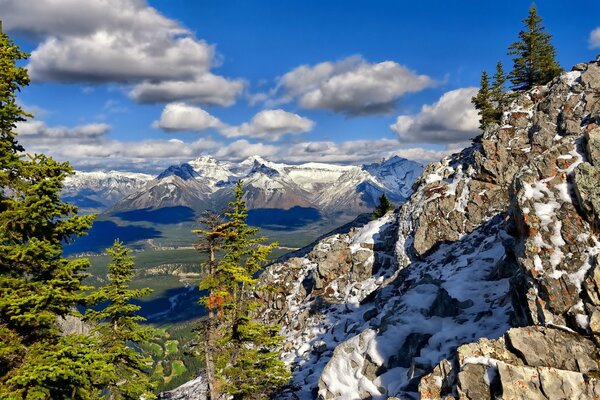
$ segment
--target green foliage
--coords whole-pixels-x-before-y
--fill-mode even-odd
[[[471,101],[474,105],[480,117],[480,129],[485,130],[493,124],[500,124],[504,112],[507,111],[513,98],[512,94],[506,91],[504,87],[507,80],[507,77],[504,71],[502,63],[498,62],[496,66],[496,71],[494,75],[494,80],[490,87],[488,75],[486,71],[482,72],[480,88],[476,96],[473,97]]]
[[[29,83],[26,69],[17,66],[17,62],[28,57],[4,34],[0,32],[0,398],[55,399],[95,399],[111,366],[103,363],[106,359],[97,349],[95,338],[81,335],[61,336],[59,332],[59,317],[77,315],[75,307],[82,299],[82,286],[83,272],[90,264],[84,259],[69,260],[62,257],[62,245],[91,227],[94,216],[76,216],[77,208],[61,201],[60,196],[64,178],[73,171],[68,163],[60,163],[43,155],[24,155],[22,146],[17,143],[15,130],[16,123],[31,117],[16,103],[16,93]]]
[[[504,71],[502,62],[498,62],[496,66],[496,71],[494,75],[494,80],[490,92],[490,96],[494,109],[493,119],[495,123],[500,124],[502,119],[502,115],[508,110],[514,96],[505,90],[505,85],[507,81],[507,77]]]
[[[256,236],[260,229],[248,226],[246,222],[248,211],[243,198],[243,182],[239,181],[234,190],[235,199],[229,203],[229,208],[225,215],[227,222],[223,224],[212,224],[212,229],[197,232],[207,238],[220,237],[222,241],[217,245],[222,249],[223,256],[215,262],[213,267],[204,269],[205,273],[210,270],[199,286],[209,292],[201,301],[209,310],[205,328],[204,354],[209,375],[213,369],[219,382],[211,382],[211,396],[215,397],[220,392],[224,392],[238,399],[266,399],[272,393],[289,381],[290,373],[280,359],[276,351],[282,344],[283,338],[278,335],[279,327],[256,321],[253,317],[259,305],[253,297],[257,282],[255,275],[264,267],[272,250],[278,244],[263,245],[265,238]]]
[[[472,104],[474,105],[480,117],[480,129],[483,130],[487,129],[494,121],[497,113],[492,103],[490,87],[488,75],[486,71],[483,71],[481,77],[480,88],[476,96],[471,99]]]
[[[555,49],[550,41],[551,37],[548,33],[544,32],[544,28],[541,24],[542,20],[537,13],[536,7],[532,5],[529,10],[529,16],[522,21],[525,25],[525,30],[519,32],[519,38],[520,40],[510,45],[508,54],[514,56],[513,61],[514,65],[509,77],[513,85],[513,89],[518,91],[527,90],[538,85],[543,85],[547,83],[562,72],[562,69],[555,58]]]
[[[136,400],[143,396],[145,399],[154,398],[152,391],[156,386],[149,376],[152,359],[143,355],[141,349],[145,347],[156,334],[154,330],[140,325],[146,319],[137,314],[141,307],[130,302],[134,299],[143,297],[150,293],[150,289],[131,289],[129,285],[134,273],[134,265],[133,258],[129,255],[130,250],[117,240],[107,252],[113,261],[108,265],[108,280],[106,285],[93,292],[89,297],[89,301],[93,304],[100,305],[100,310],[88,309],[85,316],[88,321],[96,324],[92,332],[96,334],[103,352],[109,363],[113,365],[115,372],[106,388],[110,399],[119,399]]]
[[[380,197],[378,206],[375,209],[372,214],[372,218],[375,219],[380,218],[386,214],[389,211],[393,210],[394,208],[393,204],[389,202],[389,201],[387,197],[384,192]]]

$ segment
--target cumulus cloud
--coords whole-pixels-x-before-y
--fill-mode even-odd
[[[172,103],[166,105],[162,112],[160,119],[154,123],[154,126],[169,132],[182,131],[194,131],[199,132],[211,128],[219,128],[223,127],[221,121],[204,110],[202,108],[188,105],[184,103]]]
[[[232,138],[245,136],[270,141],[275,141],[288,134],[298,134],[310,131],[314,126],[314,122],[299,115],[279,109],[273,110],[264,110],[257,113],[250,121],[237,126],[230,126],[223,123],[218,119],[199,107],[182,103],[171,103],[166,105],[162,112],[160,120],[154,122],[154,126],[169,132],[181,131],[200,132],[212,128],[216,129],[219,133],[226,137]]]
[[[254,116],[250,122],[241,125],[237,127],[229,127],[222,130],[223,134],[228,137],[247,136],[268,140],[277,140],[287,134],[298,134],[310,131],[314,126],[314,122],[297,114],[285,111],[281,109],[265,110],[261,111]]]
[[[243,90],[244,84],[242,80],[230,80],[213,74],[209,70],[216,65],[214,47],[194,37],[192,33],[175,21],[163,16],[143,0],[5,0],[0,3],[0,12],[5,22],[4,29],[23,32],[41,40],[39,46],[32,51],[28,67],[31,78],[40,81],[101,83],[114,82],[134,85],[129,96],[141,102],[159,102],[180,100],[184,99],[201,103],[219,105],[230,105]]]
[[[260,143],[251,143],[245,139],[241,139],[231,143],[227,146],[220,149],[214,154],[217,159],[222,159],[232,161],[239,161],[252,156],[261,156],[268,157],[276,155],[279,150],[278,146],[271,145],[267,145]]]
[[[278,159],[284,162],[300,163],[318,161],[331,163],[350,164],[357,164],[373,162],[396,155],[421,162],[427,162],[439,159],[454,152],[454,149],[446,148],[439,150],[418,147],[408,148],[402,147],[398,141],[393,139],[380,139],[376,140],[356,140],[337,143],[329,141],[317,141],[297,143],[286,149],[282,149],[277,155]]]
[[[96,139],[102,137],[110,131],[111,127],[110,125],[102,123],[95,123],[76,126],[71,128],[62,126],[54,127],[49,127],[42,121],[24,121],[17,124],[16,130],[21,137],[41,139],[47,139],[51,140],[56,139],[78,139],[82,140],[91,139]]]
[[[589,47],[593,49],[594,48],[600,48],[600,27],[598,27],[591,32],[589,38]]]
[[[477,112],[471,102],[471,98],[477,93],[477,88],[470,87],[453,90],[442,95],[439,100],[430,105],[424,105],[419,113],[415,115],[402,115],[389,127],[397,133],[401,141],[415,143],[453,143],[465,141],[477,135],[479,118]]]
[[[143,82],[133,87],[129,94],[130,98],[140,103],[162,103],[182,100],[205,104],[221,106],[229,106],[233,104],[238,96],[243,90],[245,86],[245,82],[240,79],[231,80],[209,73],[205,73],[191,80],[180,80],[156,82]]]
[[[123,141],[106,138],[106,134],[110,130],[110,126],[103,124],[89,124],[72,127],[50,127],[42,121],[28,121],[19,124],[17,129],[19,133],[18,139],[30,153],[44,153],[61,160],[69,160],[76,168],[91,169],[110,169],[156,172],[170,165],[181,163],[205,154],[211,154],[223,161],[237,162],[251,156],[261,156],[271,160],[292,163],[312,162],[316,161],[343,164],[354,164],[369,163],[396,155],[418,161],[425,162],[438,159],[457,150],[456,146],[451,145],[438,149],[428,149],[419,147],[405,148],[396,139],[356,140],[343,142],[321,141],[308,141],[296,143],[282,143],[275,145],[241,139],[228,143],[215,140],[210,137],[205,137],[187,141],[177,139],[161,140]],[[198,123],[214,123],[213,116],[199,115],[205,119]],[[192,115],[197,112],[197,108],[193,108]]]
[[[392,111],[397,100],[402,96],[411,92],[417,92],[434,85],[434,81],[426,75],[419,75],[405,67],[393,61],[386,61],[378,63],[370,63],[359,56],[353,56],[337,62],[325,62],[312,66],[304,65],[296,68],[282,76],[274,93],[280,96],[275,102],[288,102],[295,99],[300,106],[309,109],[324,109],[348,115],[357,115],[386,113]]]

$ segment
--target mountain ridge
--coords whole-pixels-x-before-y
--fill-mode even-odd
[[[250,157],[239,163],[221,162],[210,156],[203,156],[193,160],[169,167],[152,179],[144,174],[121,173],[123,182],[137,176],[137,185],[125,185],[120,192],[121,197],[108,206],[108,212],[119,212],[137,209],[150,209],[174,206],[187,206],[196,210],[221,208],[230,200],[232,184],[241,178],[244,182],[246,201],[250,208],[277,208],[288,209],[295,206],[314,208],[326,213],[333,213],[340,210],[356,215],[369,210],[375,205],[380,195],[384,193],[393,201],[400,203],[406,200],[412,189],[412,183],[422,170],[422,164],[396,156],[381,162],[358,166],[339,165],[313,162],[295,165],[272,162],[257,156]],[[78,190],[86,195],[95,190],[82,184],[77,185],[78,174],[84,178],[94,173],[78,173],[69,182],[65,192],[74,197]],[[98,181],[98,186],[105,186],[102,182]],[[120,173],[112,172],[116,177]]]

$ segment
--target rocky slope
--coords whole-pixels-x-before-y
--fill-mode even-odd
[[[410,200],[395,213],[320,241],[312,250],[273,265],[263,274],[262,283],[275,289],[265,297],[265,318],[282,324],[286,339],[284,358],[294,371],[293,384],[277,398],[300,399],[426,399],[449,398],[478,399],[599,399],[600,270],[598,266],[600,214],[600,65],[596,61],[579,65],[548,84],[520,95],[503,118],[503,123],[485,132],[472,147],[427,167]]]

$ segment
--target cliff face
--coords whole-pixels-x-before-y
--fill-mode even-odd
[[[501,125],[487,131],[473,146],[426,168],[411,199],[394,214],[324,239],[306,254],[269,267],[261,280],[276,289],[265,298],[265,318],[282,324],[287,339],[284,357],[294,370],[294,384],[279,398],[332,399],[442,398],[451,396],[469,399],[504,398],[593,398],[600,395],[598,380],[598,338],[600,334],[600,270],[598,266],[600,214],[600,65],[596,61],[578,66],[548,84],[518,96]]]

